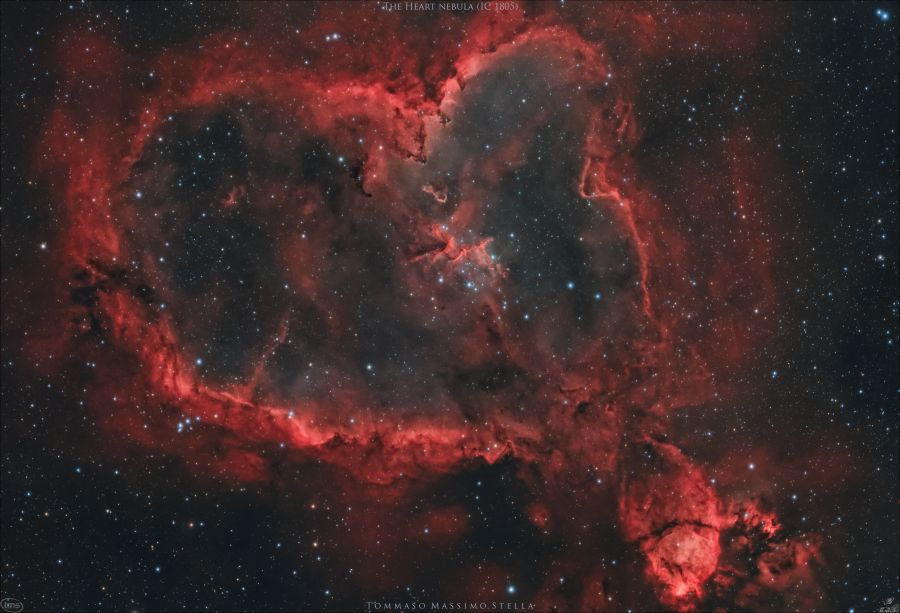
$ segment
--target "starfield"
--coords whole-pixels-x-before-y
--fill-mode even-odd
[[[2,611],[480,611],[780,611],[895,610],[898,595],[898,3],[572,2],[6,3],[2,4]]]

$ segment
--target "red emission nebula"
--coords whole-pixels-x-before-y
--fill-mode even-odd
[[[77,355],[92,366],[83,397],[110,455],[133,449],[176,458],[203,487],[291,488],[305,510],[321,505],[352,508],[341,527],[323,528],[321,541],[356,564],[353,581],[363,594],[386,595],[417,573],[416,556],[458,554],[474,522],[462,503],[433,497],[449,479],[481,467],[506,463],[518,484],[507,504],[531,523],[544,565],[526,598],[539,610],[620,610],[628,602],[681,611],[718,606],[812,608],[820,605],[821,536],[785,524],[757,481],[746,481],[748,455],[704,456],[701,438],[677,432],[679,415],[713,403],[725,409],[754,392],[739,377],[770,329],[767,317],[777,303],[772,267],[781,246],[770,238],[779,203],[764,185],[776,157],[751,120],[732,120],[719,142],[655,153],[642,120],[656,64],[696,52],[695,41],[738,82],[753,80],[754,55],[780,25],[763,5],[750,18],[713,5],[578,4],[421,15],[341,3],[293,8],[310,13],[301,31],[285,28],[275,13],[240,30],[224,29],[191,43],[142,54],[85,28],[70,32],[57,49],[63,92],[47,116],[35,166],[52,188],[61,228],[53,240],[56,275],[45,301],[55,309],[28,343],[35,355]],[[447,570],[441,597],[493,600],[508,571],[500,563]],[[772,457],[758,440],[754,458]],[[112,74],[122,87],[104,87]]]

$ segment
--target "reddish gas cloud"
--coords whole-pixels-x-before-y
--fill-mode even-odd
[[[475,463],[514,459],[534,500],[521,502],[528,519],[547,537],[575,543],[572,497],[583,519],[602,517],[643,557],[645,579],[662,607],[689,610],[717,598],[751,608],[766,591],[816,601],[815,565],[822,563],[818,537],[789,537],[775,514],[754,494],[722,496],[705,468],[668,436],[673,413],[729,394],[729,382],[715,377],[736,370],[765,332],[753,312],[769,311],[776,298],[768,269],[776,247],[763,238],[771,209],[757,182],[764,163],[743,125],[715,152],[721,185],[691,181],[697,162],[685,158],[684,179],[696,196],[680,207],[654,191],[654,178],[639,160],[642,126],[637,104],[643,63],[658,58],[664,36],[691,41],[699,17],[635,5],[591,7],[563,15],[546,10],[438,16],[418,29],[402,14],[363,9],[350,18],[327,7],[295,37],[261,35],[265,24],[214,35],[195,44],[140,58],[93,33],[73,32],[59,51],[64,96],[48,116],[38,166],[60,202],[61,230],[55,238],[57,311],[32,351],[84,356],[97,367],[85,394],[106,435],[183,458],[189,472],[245,482],[277,482],[283,464],[325,463],[346,476],[340,486],[380,502],[361,526],[385,519],[425,485]],[[613,609],[603,564],[561,554],[554,564],[581,583],[576,593],[562,592],[554,575],[534,595],[544,608]],[[470,528],[463,509],[450,505],[407,515],[409,532],[438,547],[452,547]],[[241,153],[193,179],[169,142],[202,139],[205,131],[240,136],[228,145]],[[705,18],[713,53],[729,53],[725,40],[736,31],[747,54],[773,21],[737,19],[715,8]],[[211,278],[179,263],[194,257],[186,237],[216,241],[230,233],[240,254],[215,255],[194,265],[217,271],[222,258],[231,257],[251,276]],[[730,247],[724,257],[690,231],[686,220],[699,218]],[[551,253],[580,255],[569,286]],[[512,232],[511,220],[546,217]],[[551,244],[539,242],[562,219]],[[520,112],[510,91],[525,92]],[[203,219],[224,229],[211,234]]]

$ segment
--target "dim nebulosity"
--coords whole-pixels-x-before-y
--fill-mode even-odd
[[[500,3],[509,10],[387,10],[378,3],[17,7],[4,17],[4,70],[36,30],[42,91],[22,67],[4,86],[4,104],[23,124],[4,119],[4,186],[4,389],[4,449],[4,545],[3,591],[34,608],[358,610],[373,602],[508,602],[543,610],[820,610],[874,606],[896,595],[896,97],[897,37],[893,9],[809,4]]]

